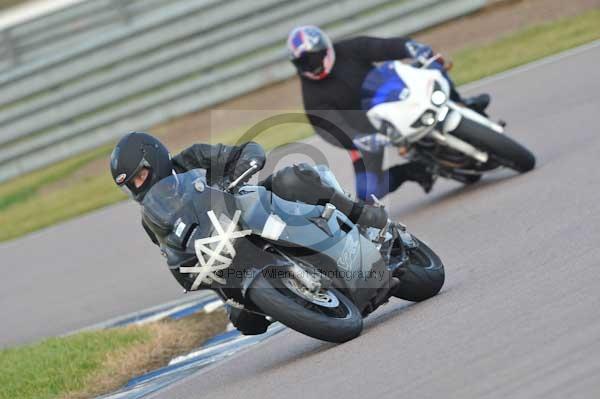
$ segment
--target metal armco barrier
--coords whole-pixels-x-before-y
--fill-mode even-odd
[[[113,140],[127,131],[146,129],[172,118],[207,107],[292,76],[294,72],[285,55],[285,39],[292,26],[310,23],[323,26],[334,39],[361,33],[380,35],[406,35],[482,8],[487,0],[375,0],[360,2],[353,0],[305,1],[277,0],[228,0],[90,0],[4,31],[1,49],[20,61],[0,74],[0,182]],[[79,29],[76,35],[70,34],[72,25]]]

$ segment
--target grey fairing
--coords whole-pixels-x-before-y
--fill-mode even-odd
[[[318,268],[333,280],[333,285],[345,292],[361,310],[366,307],[378,290],[389,286],[392,276],[378,250],[374,244],[360,233],[358,226],[354,225],[345,215],[338,211],[327,221],[320,218],[324,206],[315,206],[297,202],[287,201],[268,191],[262,186],[245,187],[236,198],[237,208],[242,210],[240,221],[243,229],[251,229],[255,235],[260,236],[266,221],[271,214],[275,214],[287,224],[277,241],[271,241],[277,248],[288,255],[306,262]],[[328,226],[328,233],[311,220],[320,220]],[[251,282],[245,281],[246,286]]]
[[[142,204],[142,218],[156,235],[162,252],[167,259],[167,264],[172,268],[178,267],[184,263],[195,259],[194,239],[210,236],[213,228],[207,212],[213,210],[217,216],[224,214],[229,215],[227,203],[234,203],[232,196],[210,187],[206,183],[204,174],[199,170],[192,170],[185,173],[169,176],[154,185],[146,195]],[[177,227],[181,225],[186,226],[178,232]],[[203,188],[200,192],[196,187]]]
[[[268,267],[286,266],[290,263],[264,250],[265,244],[269,243],[290,256],[304,261],[318,268],[332,278],[334,286],[344,291],[361,310],[366,308],[378,290],[389,285],[391,275],[374,244],[360,234],[359,229],[337,210],[327,223],[325,230],[312,221],[320,218],[323,207],[283,200],[260,186],[247,186],[235,195],[207,186],[203,176],[197,169],[185,173],[167,177],[152,187],[142,203],[144,220],[156,234],[162,251],[170,268],[175,269],[186,262],[195,263],[194,240],[213,235],[213,226],[207,213],[212,210],[216,217],[231,220],[236,211],[240,211],[239,227],[243,230],[252,230],[252,234],[235,240],[236,256],[227,274],[228,287],[240,287],[244,291],[263,268]],[[278,240],[274,241],[262,237],[263,229],[267,220],[272,213],[287,223]],[[178,232],[177,228],[182,222],[185,227]]]

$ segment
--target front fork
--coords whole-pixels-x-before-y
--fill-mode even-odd
[[[484,165],[489,159],[488,153],[480,150],[471,144],[451,134],[460,126],[462,120],[466,118],[484,126],[498,133],[504,133],[502,125],[494,122],[474,111],[448,100],[446,104],[441,107],[438,113],[438,122],[425,136],[431,139],[439,145],[446,147],[463,154],[472,159]],[[405,156],[409,155],[410,149],[408,145],[399,146],[398,151],[401,156]]]
[[[399,222],[394,222],[388,219],[388,223],[379,231],[376,237],[373,241],[378,244],[381,255],[386,261],[388,268],[392,273],[397,269],[404,265],[409,258],[407,250],[414,248],[418,245],[416,241],[413,237],[407,230],[406,226]]]

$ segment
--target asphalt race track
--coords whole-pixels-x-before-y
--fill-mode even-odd
[[[516,177],[505,171],[469,189],[453,184],[438,184],[431,196],[424,197],[417,188],[407,187],[390,197],[390,210],[438,251],[447,266],[447,282],[440,296],[419,304],[394,301],[369,318],[362,336],[341,346],[323,343],[289,330],[201,374],[185,379],[152,397],[161,398],[305,398],[309,397],[366,398],[476,398],[491,397],[592,398],[600,394],[600,294],[598,286],[600,279],[600,176],[596,165],[600,158],[600,136],[597,120],[600,109],[600,45],[577,55],[473,87],[470,92],[489,91],[495,97],[492,113],[508,119],[511,133],[533,149],[539,158],[539,168],[530,174]]]
[[[141,229],[139,211],[134,204],[120,204],[80,218],[33,234],[24,238],[0,245],[1,272],[0,287],[0,311],[3,321],[0,333],[0,347],[31,341],[45,336],[61,334],[118,316],[180,297],[182,292],[175,280],[170,277],[159,253]]]
[[[442,294],[418,305],[395,300],[367,319],[363,336],[343,345],[331,345],[288,331],[206,371],[183,380],[152,397],[171,398],[298,398],[334,395],[341,398],[446,398],[495,397],[591,398],[600,394],[600,294],[597,287],[600,280],[600,173],[596,172],[600,155],[600,134],[597,121],[600,110],[600,42],[570,54],[468,86],[466,93],[490,92],[494,99],[491,114],[509,121],[508,133],[532,149],[538,157],[538,169],[520,177],[508,171],[499,172],[470,187],[440,180],[430,195],[425,196],[416,185],[408,185],[385,199],[391,212],[438,252],[446,264],[447,278]],[[0,331],[0,347],[60,333],[182,296],[155,249],[144,237],[134,205],[121,204],[1,246],[0,306],[4,326]],[[312,140],[327,151],[329,164],[347,187],[351,181],[350,163],[344,153]]]

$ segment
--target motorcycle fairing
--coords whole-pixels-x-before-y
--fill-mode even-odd
[[[405,83],[410,91],[410,96],[402,100],[398,99],[378,103],[365,109],[368,118],[372,125],[379,131],[384,121],[392,124],[398,132],[406,137],[421,130],[413,124],[428,110],[438,110],[439,108],[432,104],[431,97],[436,81],[445,94],[449,97],[450,89],[449,83],[438,70],[418,69],[398,61],[384,64],[386,76],[394,74]],[[365,99],[363,103],[370,103],[371,99]],[[393,70],[389,66],[393,64]]]
[[[235,202],[232,195],[213,188],[207,185],[203,171],[197,169],[180,174],[168,176],[153,186],[146,195],[142,203],[142,217],[144,221],[152,221],[148,226],[156,234],[162,253],[167,259],[167,265],[175,267],[195,258],[194,239],[212,236],[214,229],[207,212],[212,210],[219,219],[223,215],[231,220],[233,214],[235,210]]]
[[[240,221],[242,229],[252,229],[255,235],[261,235],[265,222],[272,213],[287,223],[277,241],[268,240],[282,250],[300,260],[316,266],[326,275],[332,279],[335,286],[348,294],[362,310],[369,302],[373,295],[373,290],[389,286],[392,276],[376,246],[361,234],[358,227],[349,221],[347,217],[338,211],[328,220],[322,219],[327,224],[331,235],[309,219],[320,218],[324,206],[316,206],[284,200],[260,186],[245,187],[244,194],[236,196],[239,209],[243,210]],[[243,285],[248,286],[251,282],[246,281]]]
[[[368,110],[377,105],[388,102],[401,101],[405,100],[410,96],[411,92],[407,85],[401,77],[396,72],[393,61],[383,63],[370,71],[365,78],[361,87],[361,105],[363,110]]]
[[[320,217],[324,207],[284,200],[268,191],[263,186],[246,187],[236,196],[205,185],[197,185],[198,179],[205,183],[201,174],[193,170],[185,173],[167,177],[153,186],[143,201],[143,214],[146,219],[152,218],[156,223],[150,226],[157,236],[161,249],[170,268],[177,268],[185,262],[193,262],[195,258],[194,240],[212,236],[215,230],[207,212],[212,211],[219,220],[232,220],[235,212],[240,211],[239,227],[244,230],[251,230],[252,234],[235,240],[236,255],[230,267],[232,273],[251,270],[256,272],[244,273],[241,277],[233,276],[228,283],[247,287],[256,276],[264,267],[285,266],[290,263],[265,251],[263,247],[265,242],[270,242],[287,254],[310,263],[332,277],[334,285],[348,294],[361,310],[367,307],[374,294],[373,288],[383,288],[389,284],[391,276],[376,246],[361,234],[358,227],[349,221],[347,217],[338,211],[327,221],[331,236],[308,219]],[[270,240],[262,236],[265,224],[270,215],[277,215],[286,224],[277,240]]]

